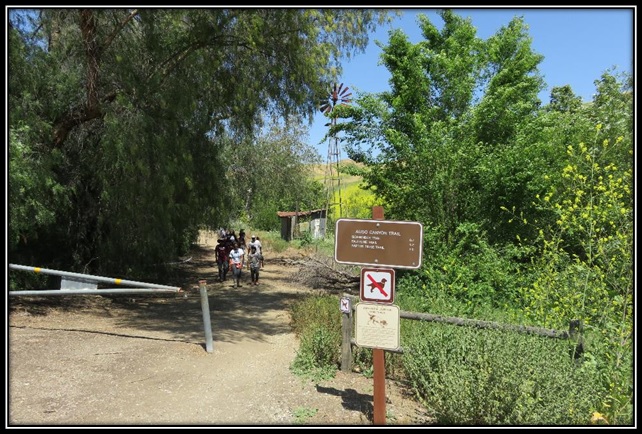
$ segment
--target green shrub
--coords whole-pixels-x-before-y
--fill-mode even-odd
[[[397,284],[398,289],[406,294],[431,299],[437,295],[450,302],[461,302],[461,313],[471,316],[482,305],[496,309],[511,309],[520,303],[521,286],[530,283],[529,276],[525,273],[524,258],[528,253],[528,249],[524,247],[489,245],[488,236],[477,223],[462,223],[457,227],[452,244],[447,244],[438,238],[436,232],[429,229],[425,231],[424,252],[429,252],[429,260],[424,260],[421,269],[414,273],[399,273]]]
[[[372,349],[358,346],[352,346],[352,364],[355,371],[363,373],[366,377],[371,377],[373,372],[373,364]]]
[[[594,378],[595,372],[591,365],[574,361],[570,354],[573,347],[569,341],[520,334],[506,331],[484,330],[440,324],[417,323],[405,336],[403,363],[406,374],[417,395],[434,414],[439,424],[454,425],[588,425],[596,406],[596,398],[602,392]]]
[[[313,328],[317,325],[323,326],[333,333],[339,334],[339,344],[340,346],[341,322],[341,313],[339,307],[339,297],[331,295],[312,295],[292,304],[290,308],[293,328],[295,333],[300,337],[308,330]]]
[[[279,253],[285,251],[289,246],[289,242],[281,238],[280,232],[270,231],[271,232],[260,233],[259,235],[266,254],[275,253]]]
[[[335,296],[322,295],[308,297],[299,302],[295,303],[291,306],[292,325],[295,333],[300,339],[300,345],[291,367],[292,371],[299,375],[316,379],[333,377],[340,363],[341,349],[341,313],[339,309],[339,299]]]
[[[541,252],[533,261],[532,282],[520,289],[524,315],[545,327],[556,327],[573,319],[581,320],[586,330],[596,338],[589,350],[599,373],[596,379],[607,391],[601,398],[601,405],[597,410],[611,424],[632,424],[633,378],[630,361],[634,352],[634,226],[634,181],[633,152],[633,138],[620,119],[612,124],[596,123],[594,132],[584,140],[567,146],[565,154],[559,156],[563,168],[558,176],[547,178],[550,184],[545,192],[535,197],[534,203],[543,211],[554,217],[542,224],[532,221],[514,210],[504,209],[524,225],[533,225],[539,230],[536,242]],[[609,99],[616,101],[615,107],[630,107],[626,102],[630,96],[619,92],[613,78],[604,77],[600,85],[600,102],[593,107],[601,110]],[[626,110],[617,116],[626,119]],[[599,113],[600,123],[606,113]]]
[[[318,381],[324,379],[333,378],[337,370],[337,361],[339,357],[337,343],[337,336],[322,326],[318,325],[316,327],[306,330],[301,337],[300,345],[294,360],[290,368],[295,374]]]

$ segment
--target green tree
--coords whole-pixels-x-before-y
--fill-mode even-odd
[[[557,142],[558,155],[554,170],[543,173],[540,184],[546,183],[546,188],[534,197],[533,204],[538,214],[520,213],[518,220],[539,231],[528,243],[537,247],[538,254],[533,257],[533,282],[521,290],[522,311],[536,323],[552,327],[559,327],[574,319],[580,319],[586,331],[587,346],[585,359],[599,370],[598,380],[607,392],[602,396],[599,410],[612,424],[629,423],[632,417],[633,371],[633,276],[634,228],[632,96],[630,76],[617,77],[607,72],[597,81],[598,91],[592,103],[573,114],[568,111],[555,113],[561,123],[583,128],[597,118],[604,121],[582,131],[570,131],[559,124],[554,125],[559,135],[547,134],[548,140],[571,139],[563,143]]]
[[[358,95],[355,106],[339,113],[352,120],[341,123],[340,129],[345,132],[350,155],[364,155],[362,145],[378,148],[377,158],[363,161],[373,168],[365,174],[366,185],[391,206],[390,217],[417,220],[440,232],[444,241],[452,241],[459,225],[468,222],[482,222],[481,231],[496,233],[493,223],[499,212],[495,204],[503,185],[499,178],[487,183],[498,168],[497,157],[514,147],[519,125],[534,117],[540,104],[537,94],[544,85],[536,69],[542,57],[532,51],[526,27],[521,18],[516,18],[486,41],[479,39],[472,23],[449,10],[443,10],[438,13],[445,23],[441,31],[423,15],[418,20],[425,39],[413,45],[400,30],[393,32],[383,50],[381,60],[391,73],[391,90],[380,94]],[[523,180],[513,180],[520,173],[504,172],[503,176],[523,188]],[[523,191],[514,191],[511,196],[523,196]]]
[[[10,154],[15,154],[8,170],[16,175],[9,200],[13,221],[23,221],[9,226],[12,262],[102,273],[136,275],[153,273],[162,264],[185,251],[201,226],[220,223],[246,204],[234,201],[226,182],[220,182],[220,173],[226,173],[225,146],[250,140],[263,127],[263,118],[310,118],[327,83],[334,82],[341,72],[340,58],[364,51],[371,31],[388,19],[388,11],[367,9],[221,9],[10,9],[9,14],[9,106]],[[36,209],[44,217],[30,225],[28,208]]]
[[[230,183],[233,200],[244,205],[235,218],[240,218],[253,227],[265,230],[276,230],[280,228],[280,222],[276,211],[287,211],[315,209],[322,206],[322,185],[310,176],[309,165],[320,164],[320,157],[315,148],[307,143],[307,128],[294,119],[290,119],[289,123],[283,124],[275,120],[268,126],[267,130],[253,141],[244,141],[227,148],[227,153],[225,159],[228,163],[227,177]]]
[[[527,121],[535,115],[540,105],[538,94],[546,86],[537,68],[544,56],[534,53],[531,48],[532,40],[528,35],[528,29],[522,18],[516,17],[506,26],[501,28],[485,42],[483,52],[486,63],[483,70],[483,95],[474,110],[473,126],[475,133],[474,141],[482,143],[486,146],[509,146],[513,143],[519,126]]]
[[[576,112],[581,108],[582,102],[581,98],[574,94],[569,84],[561,87],[554,87],[551,92],[550,102],[547,108],[549,110],[572,113]]]

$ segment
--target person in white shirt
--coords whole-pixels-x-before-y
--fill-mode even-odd
[[[230,267],[232,271],[234,283],[234,287],[241,287],[240,281],[242,268],[243,268],[245,254],[244,250],[239,247],[239,243],[235,241],[234,248],[229,252],[230,263]]]

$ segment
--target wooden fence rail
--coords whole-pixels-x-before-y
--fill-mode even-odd
[[[400,318],[404,319],[437,322],[445,323],[460,326],[464,326],[488,329],[495,329],[542,336],[544,337],[562,339],[572,339],[576,340],[576,348],[573,355],[577,359],[583,353],[583,341],[580,334],[581,328],[581,324],[579,320],[571,320],[568,331],[549,329],[538,327],[509,324],[455,317],[450,317],[432,314],[406,311],[400,311]],[[349,297],[352,302],[350,311],[342,313],[342,345],[341,370],[347,372],[352,371],[352,346],[357,344],[353,336],[353,311],[356,309],[353,302],[358,300],[353,296],[345,294],[344,296]],[[404,350],[402,346],[395,350],[385,350],[395,353],[403,354]]]

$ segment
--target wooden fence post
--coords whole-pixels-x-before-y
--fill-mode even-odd
[[[575,348],[572,355],[575,360],[580,359],[584,351],[584,343],[582,334],[583,326],[581,320],[571,320],[569,327],[569,337],[575,341]]]
[[[352,346],[351,342],[352,334],[352,307],[350,302],[349,304],[350,308],[348,312],[342,312],[342,344],[341,367],[342,372],[351,372],[352,368]]]

